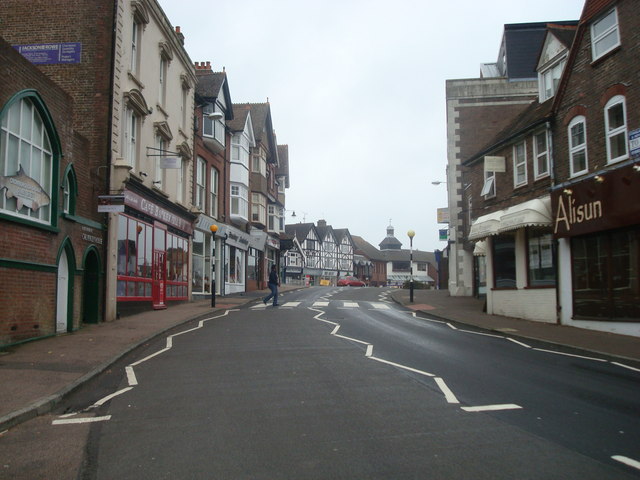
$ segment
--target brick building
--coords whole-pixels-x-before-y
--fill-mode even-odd
[[[640,136],[640,87],[638,83],[638,59],[640,55],[640,14],[635,1],[588,0],[585,4],[574,43],[567,61],[567,70],[560,82],[554,103],[555,117],[553,140],[555,156],[554,169],[555,182],[551,194],[554,234],[558,241],[559,299],[559,320],[564,324],[631,335],[640,336],[640,182],[640,149],[637,141]]]
[[[106,190],[106,183],[100,180],[91,152],[97,150],[89,139],[74,127],[76,101],[68,93],[41,70],[77,70],[77,65],[49,65],[37,68],[0,37],[0,68],[3,80],[0,88],[0,244],[0,345],[7,345],[29,339],[78,329],[83,322],[98,322],[101,318],[104,231],[100,216],[97,212],[95,197]],[[20,39],[10,41],[19,45]]]
[[[474,244],[466,239],[470,226],[471,209],[467,193],[470,183],[463,181],[462,163],[487,145],[538,97],[538,83],[536,65],[547,27],[546,23],[506,24],[496,63],[481,64],[480,78],[446,80],[447,122],[447,178],[449,221],[449,241],[445,253],[449,269],[449,289],[451,296],[484,294],[482,275],[485,266],[473,257]],[[555,22],[559,25],[571,25],[577,22]]]

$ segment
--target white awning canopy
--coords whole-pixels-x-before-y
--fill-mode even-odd
[[[551,206],[550,195],[542,198],[530,200],[508,208],[479,217],[472,224],[469,235],[469,240],[478,240],[504,232],[530,226],[539,226],[550,227],[552,224]]]
[[[552,226],[551,204],[550,197],[548,196],[543,198],[531,200],[515,206],[509,207],[501,217],[500,222],[499,232],[503,232],[530,226]]]
[[[476,240],[488,237],[489,236],[497,234],[500,223],[500,218],[503,213],[502,209],[501,211],[494,212],[477,218],[471,226],[469,236],[468,235],[469,240]]]

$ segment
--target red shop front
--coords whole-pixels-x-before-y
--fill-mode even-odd
[[[154,309],[164,309],[171,301],[185,301],[189,299],[189,253],[190,237],[193,231],[191,214],[185,211],[181,212],[178,206],[171,204],[161,205],[157,199],[148,198],[138,193],[125,190],[125,213],[119,213],[117,231],[117,293],[118,311],[121,315],[147,309],[150,305]]]

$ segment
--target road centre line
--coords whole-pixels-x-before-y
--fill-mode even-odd
[[[491,337],[496,338],[504,339],[505,337],[501,335],[498,335],[480,332],[468,330],[465,330],[459,329],[460,332],[468,333],[478,335]]]
[[[532,348],[532,347],[526,344],[514,339],[509,337],[505,337],[507,340],[517,344],[523,347],[528,348]]]
[[[539,348],[534,348],[532,349],[538,351],[542,352],[549,353],[566,356],[584,359],[596,361],[601,362],[607,362],[607,360],[579,355],[556,351],[543,349]]]
[[[427,372],[416,369],[400,364],[379,358],[380,357],[369,356],[370,359],[393,366],[399,368],[416,373],[426,376],[431,377],[435,377],[435,375]]]
[[[436,377],[434,380],[438,386],[445,396],[448,403],[456,403],[456,404],[460,403],[456,396],[453,393],[446,384],[442,378]]]
[[[97,417],[79,418],[73,418],[59,419],[52,421],[52,425],[78,424],[87,423],[99,422],[103,421],[107,421],[111,419],[111,414],[106,416]]]
[[[636,368],[626,365],[616,362],[610,362],[613,364],[633,371],[640,372],[640,369]]]
[[[640,462],[636,460],[623,456],[619,455],[615,455],[611,457],[612,459],[622,463],[633,468],[640,470]]]
[[[490,405],[470,407],[461,407],[461,409],[467,412],[475,412],[496,411],[509,410],[518,409],[522,409],[522,407],[518,405],[514,404],[498,404],[494,405]]]

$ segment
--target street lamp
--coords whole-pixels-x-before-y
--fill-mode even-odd
[[[215,269],[215,239],[216,233],[218,229],[218,225],[213,224],[209,227],[212,234],[212,250],[211,265],[212,269],[211,280],[210,285],[211,283],[211,306],[213,309],[216,305],[215,294],[216,290]]]
[[[413,271],[413,251],[412,242],[415,235],[415,231],[410,230],[406,233],[410,239],[410,302],[413,303],[414,299],[414,292]]]

